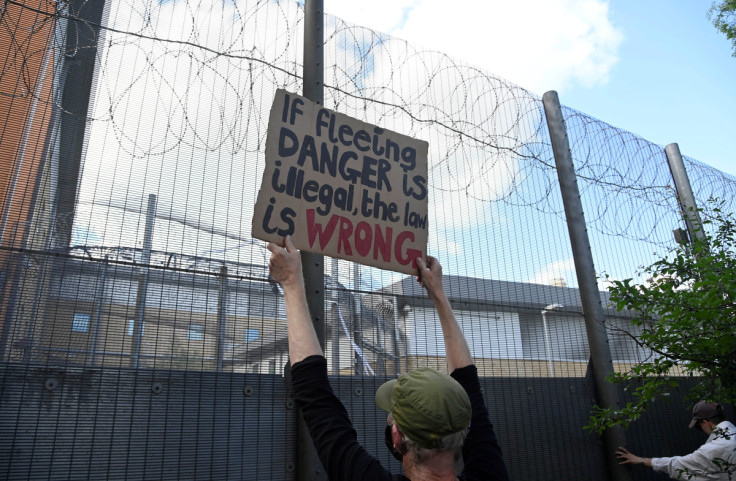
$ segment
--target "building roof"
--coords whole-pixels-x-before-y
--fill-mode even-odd
[[[447,275],[442,278],[446,294],[456,308],[466,308],[479,310],[497,308],[518,310],[523,309],[538,311],[555,304],[564,306],[565,310],[582,311],[582,304],[579,289],[569,287],[478,278],[462,276]],[[399,307],[431,305],[424,290],[414,277],[407,277],[380,290],[380,295],[399,296]],[[632,313],[625,311],[619,312],[610,305],[610,293],[603,291],[599,291],[604,314],[629,317]]]

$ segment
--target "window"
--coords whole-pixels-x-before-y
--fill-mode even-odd
[[[245,333],[245,342],[248,343],[254,341],[258,339],[260,334],[258,329],[254,329],[248,328]]]
[[[135,322],[135,320],[131,319],[127,321],[126,335],[131,336],[134,334]],[[143,336],[145,332],[145,321],[141,321],[141,336]]]
[[[73,319],[72,328],[72,332],[89,332],[91,316],[89,314],[75,313]]]
[[[191,341],[203,341],[203,326],[198,324],[190,324],[188,330],[187,339]]]

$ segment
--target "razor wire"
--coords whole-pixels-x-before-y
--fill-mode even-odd
[[[74,2],[59,2],[53,14],[24,2],[6,0],[0,23],[12,39],[11,55],[3,65],[0,78],[19,77],[23,82],[25,95],[34,93],[34,77],[23,72],[31,58],[42,53],[21,48],[41,26],[52,24],[56,34],[49,45],[59,56],[53,71],[59,74],[80,51],[74,40],[86,32],[100,32],[96,55],[97,65],[75,211],[53,214],[74,229],[72,247],[92,251],[139,248],[142,242],[146,195],[158,195],[154,251],[189,259],[210,258],[208,272],[216,273],[216,265],[265,265],[265,245],[249,236],[254,199],[263,170],[269,106],[276,88],[301,91],[303,9],[299,3],[287,1],[235,1],[231,2],[131,0],[111,3],[100,25],[81,18]],[[429,141],[430,246],[444,253],[449,271],[460,275],[547,284],[569,273],[562,204],[540,96],[473,66],[328,15],[325,24],[325,106],[364,121]],[[672,243],[670,232],[679,222],[678,208],[662,147],[574,110],[563,108],[597,266],[617,277],[632,275],[635,268],[651,259],[651,249],[664,250]],[[720,198],[732,211],[736,183],[731,176],[686,157],[692,188],[703,208],[708,198]],[[337,279],[358,294],[367,294],[398,280],[394,274],[363,267],[360,277],[338,262]],[[25,38],[12,28],[11,7],[35,16],[34,27]],[[493,245],[489,231],[504,229],[504,244]],[[507,224],[529,224],[523,234],[510,233]],[[28,240],[30,250],[48,245],[48,238]],[[59,93],[50,108],[65,113]],[[539,274],[556,262],[556,273]],[[479,260],[467,261],[461,251]]]

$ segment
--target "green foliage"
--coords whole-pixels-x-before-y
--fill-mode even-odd
[[[630,334],[640,346],[652,354],[647,360],[633,366],[628,372],[614,374],[609,381],[623,385],[625,390],[632,393],[633,402],[618,410],[594,408],[590,424],[584,428],[601,434],[606,428],[616,425],[627,426],[642,415],[658,399],[666,398],[671,389],[677,387],[677,379],[670,376],[674,367],[686,375],[697,378],[698,384],[689,394],[691,399],[713,399],[728,403],[736,402],[736,224],[732,214],[724,214],[719,207],[723,205],[711,200],[714,207],[709,219],[704,221],[703,238],[673,248],[669,254],[642,271],[650,281],[642,284],[634,284],[631,279],[613,282],[610,299],[618,310],[628,309],[637,313],[631,323],[641,328],[641,335]]]
[[[708,18],[712,21],[714,26],[732,42],[734,50],[733,56],[736,57],[736,0],[722,0],[721,3],[715,1],[708,12]]]

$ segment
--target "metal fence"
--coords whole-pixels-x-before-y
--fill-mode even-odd
[[[296,418],[284,369],[288,360],[283,299],[278,287],[268,276],[265,243],[249,237],[253,206],[262,175],[268,112],[277,87],[301,93],[304,8],[292,1],[199,2],[191,0],[105,2],[101,0],[6,1],[0,7],[0,151],[1,209],[0,288],[2,292],[0,350],[2,365],[0,478],[13,479],[296,479]],[[496,76],[443,55],[326,15],[324,53],[324,106],[357,118],[429,142],[429,252],[443,263],[447,289],[481,373],[491,413],[515,479],[604,479],[606,471],[600,440],[582,430],[595,397],[582,304],[542,99]],[[638,267],[650,263],[673,244],[672,230],[683,224],[663,147],[563,106],[606,321],[614,369],[623,369],[648,357],[624,331],[635,333],[629,314],[608,308],[605,277],[639,279]],[[398,471],[376,436],[382,422],[371,397],[380,380],[424,364],[446,370],[437,317],[413,278],[331,258],[325,262],[325,349],[335,389],[348,406],[366,448]],[[721,198],[733,212],[736,179],[685,156],[685,163],[697,201],[707,211],[709,198]],[[645,420],[630,443],[652,441],[663,456],[698,444],[699,440],[676,435]],[[672,419],[688,417],[681,392],[665,410]],[[519,417],[537,427],[518,433]]]

